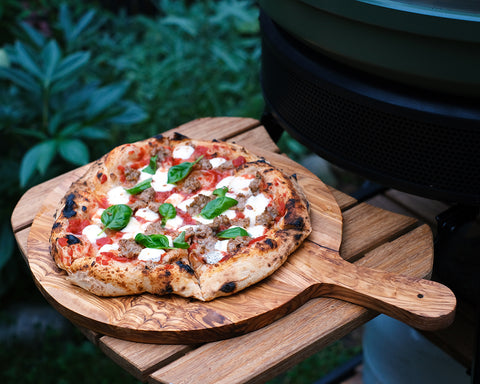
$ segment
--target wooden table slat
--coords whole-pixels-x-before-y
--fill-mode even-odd
[[[152,381],[160,383],[189,383],[195,381],[206,383],[225,383],[262,382],[289,368],[375,316],[374,312],[353,304],[326,298],[312,299],[294,312],[271,325],[241,337],[207,344],[202,346],[151,375]],[[400,273],[408,267],[411,277],[423,278],[431,272],[426,266],[432,254],[418,252],[420,248],[428,244],[431,238],[426,227],[412,231],[407,239],[401,238],[393,241],[380,249],[368,253],[362,260],[362,265],[392,272]],[[393,264],[388,257],[399,248],[409,244],[417,241],[418,247],[407,247],[403,253],[404,257]],[[236,353],[228,353],[234,349]],[[212,361],[212,356],[218,357]]]
[[[88,339],[95,343],[111,358],[122,367],[142,381],[186,383],[196,382],[209,383],[225,383],[262,382],[289,368],[372,318],[377,313],[359,306],[335,299],[317,298],[309,301],[294,312],[259,330],[234,338],[206,344],[198,347],[178,345],[161,345],[136,343],[101,335],[85,329]],[[427,278],[431,272],[432,255],[431,234],[426,226],[418,226],[416,219],[403,215],[391,213],[364,203],[360,204],[353,198],[328,186],[343,213],[344,229],[341,250],[342,257],[368,267],[407,275],[416,278]],[[257,120],[240,118],[203,118],[185,124],[173,130],[193,138],[199,137],[232,141],[257,149],[263,154],[266,150],[278,152],[278,148]],[[85,171],[77,169],[32,188],[18,202],[31,208],[28,212],[13,211],[12,225],[21,251],[26,253],[26,241],[34,214],[43,203],[39,198],[54,188],[74,180]],[[309,188],[309,180],[316,177],[304,168],[292,168],[288,162],[284,162],[286,173],[297,173],[299,181],[306,189],[309,196],[315,196],[315,191]],[[410,210],[408,204],[412,199],[394,193],[389,195],[388,199],[404,209]],[[321,215],[312,217],[313,224],[321,227],[323,220]],[[271,153],[267,155],[279,160],[283,155]],[[313,199],[313,203],[326,208],[322,202]],[[328,208],[324,214],[328,216]]]

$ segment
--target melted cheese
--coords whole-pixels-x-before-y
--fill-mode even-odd
[[[86,226],[82,231],[82,235],[86,237],[90,243],[91,243],[95,244],[96,240],[101,238],[106,237],[106,235],[99,226],[95,224],[93,224]]]
[[[152,222],[159,220],[160,216],[155,212],[151,210],[148,208],[141,208],[136,211],[135,216],[140,217],[147,221]]]
[[[227,239],[229,240],[220,240],[215,243],[215,250],[222,252],[228,252],[228,242],[231,240]]]
[[[222,252],[217,250],[216,250],[209,252],[204,256],[205,260],[208,264],[214,264],[220,261],[224,256]]]
[[[183,226],[183,219],[179,216],[177,215],[176,217],[171,219],[167,220],[165,224],[165,228],[172,229],[176,229],[182,226]]]
[[[142,224],[133,217],[131,217],[127,226],[122,229],[121,232],[124,233],[122,237],[124,239],[130,239],[135,238],[136,234],[141,233],[143,233],[145,229],[149,224],[148,222],[144,224]]]
[[[173,158],[177,158],[185,160],[190,158],[194,152],[195,150],[193,147],[185,145],[181,146],[178,146],[174,149],[172,154]]]
[[[247,199],[244,211],[243,210],[244,215],[250,219],[250,223],[254,226],[256,216],[261,215],[269,204],[271,200],[261,193],[255,196],[251,196]]]
[[[209,158],[210,165],[211,163],[212,168],[216,168],[220,166],[221,165],[226,162],[226,159],[218,157],[210,159]]]
[[[107,198],[110,205],[124,204],[128,204],[130,200],[130,195],[123,187],[119,186],[115,187],[108,192]]]
[[[157,262],[161,260],[163,254],[165,254],[165,250],[161,249],[145,248],[144,247],[138,256],[138,260],[146,261],[150,261]]]
[[[245,195],[251,194],[249,187],[253,179],[250,175],[242,175],[240,176],[229,176],[223,179],[217,184],[216,188],[221,188],[226,187],[235,194],[239,194],[241,193]]]
[[[168,170],[162,169],[158,169],[154,175],[152,177],[151,187],[157,192],[165,192],[170,191],[176,186],[173,184],[168,184],[167,179],[168,181]]]
[[[105,252],[115,251],[119,249],[119,247],[118,243],[113,243],[115,244],[106,244],[102,246],[99,250],[100,253]]]
[[[247,228],[246,229],[246,230],[252,238],[256,238],[264,235],[266,230],[266,227],[262,225],[255,225]]]

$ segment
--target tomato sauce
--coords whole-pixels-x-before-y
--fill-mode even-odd
[[[69,224],[66,230],[71,233],[76,234],[81,234],[84,228],[90,224],[89,220],[85,219],[69,219]]]
[[[96,240],[96,245],[99,247],[101,247],[107,244],[113,244],[113,240],[109,237],[103,237]]]
[[[264,235],[260,236],[256,238],[251,239],[247,245],[248,246],[249,246],[257,242],[264,240],[267,236],[268,235]]]

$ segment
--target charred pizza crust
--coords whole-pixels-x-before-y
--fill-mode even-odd
[[[72,184],[62,201],[50,236],[51,252],[58,267],[66,272],[71,282],[99,296],[115,296],[137,294],[145,292],[162,295],[171,293],[206,301],[222,296],[230,295],[258,282],[271,274],[283,264],[287,258],[311,232],[307,200],[294,179],[286,176],[279,170],[240,146],[223,142],[195,140],[179,135],[171,138],[160,136],[135,143],[119,146],[92,164],[84,176]],[[222,168],[223,175],[255,179],[255,193],[262,193],[270,200],[273,207],[269,212],[264,234],[255,238],[239,240],[236,244],[229,243],[228,256],[212,263],[205,262],[205,249],[194,243],[208,244],[208,239],[199,234],[198,226],[186,231],[190,249],[169,249],[161,261],[140,260],[136,257],[119,256],[111,252],[99,252],[100,244],[90,242],[82,232],[82,228],[91,224],[100,209],[105,209],[109,204],[106,197],[111,190],[120,186],[127,189],[137,185],[139,169],[146,165],[153,155],[160,166],[172,161],[172,152],[180,146],[189,146],[196,150],[192,158],[201,158],[186,178],[176,183],[175,192],[190,196],[205,188],[212,190],[217,180],[212,180],[212,174],[218,178],[219,171],[209,170],[208,158],[223,159]],[[170,193],[147,193],[131,199],[128,204],[134,211],[144,206],[155,207]],[[111,238],[118,238],[118,232],[108,229],[104,232]],[[217,223],[217,227],[210,225],[208,231],[218,232],[222,225]],[[153,225],[149,228],[161,228]]]

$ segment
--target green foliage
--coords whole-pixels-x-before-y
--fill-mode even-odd
[[[103,383],[130,384],[141,383],[104,355],[96,346],[86,339],[79,331],[72,327],[68,333],[50,329],[40,340],[35,340],[31,343],[23,343],[19,341],[12,344],[4,344],[4,348],[0,348],[0,382],[5,383],[43,384],[58,383]]]
[[[165,0],[156,2],[160,15],[153,17],[126,17],[120,15],[109,21],[109,31],[96,40],[95,57],[99,69],[106,68],[114,70],[104,74],[105,78],[124,78],[132,83],[127,96],[143,105],[149,117],[141,126],[141,133],[129,132],[129,140],[136,140],[142,135],[150,136],[196,118],[208,116],[240,116],[259,117],[263,108],[259,82],[260,46],[258,18],[258,11],[253,2],[238,0],[188,2],[184,1]]]
[[[91,51],[80,48],[98,28],[93,10],[74,20],[66,6],[61,6],[59,12],[58,30],[53,24],[51,29],[62,38],[48,37],[23,21],[18,26],[18,40],[0,49],[0,158],[0,172],[3,181],[0,185],[0,191],[3,200],[0,212],[0,229],[3,251],[0,256],[0,273],[9,266],[14,249],[9,219],[15,203],[26,188],[67,170],[90,161],[92,152],[96,158],[113,145],[112,131],[144,120],[146,115],[138,105],[125,98],[129,85],[127,81],[105,82],[91,71],[93,64]],[[0,281],[0,294],[6,291],[12,279],[5,278]]]

